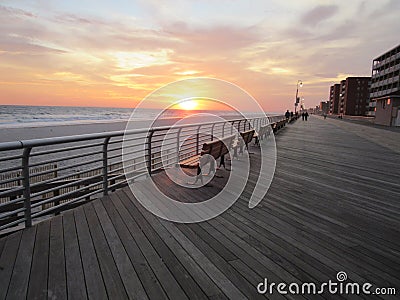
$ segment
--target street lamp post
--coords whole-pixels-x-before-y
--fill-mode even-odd
[[[299,87],[302,87],[303,84],[301,80],[298,80],[297,83],[296,93],[295,104],[295,115],[296,113],[297,107],[299,103],[298,96]]]

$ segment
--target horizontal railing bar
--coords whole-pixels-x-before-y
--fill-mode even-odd
[[[109,142],[110,145],[113,144],[125,142],[129,142],[135,140],[142,140],[146,138],[146,135],[143,135],[143,136],[132,138],[124,138],[120,140],[112,141]]]
[[[142,176],[146,174],[147,174],[147,166],[146,166],[133,170],[125,172],[124,173],[125,176],[133,173],[138,173],[138,175]],[[141,172],[142,171],[144,172]]]
[[[0,221],[3,218],[5,218],[9,216],[17,214],[24,211],[26,209],[24,207],[10,211],[4,212],[5,213],[0,213]]]
[[[80,175],[86,173],[97,170],[101,170],[102,168],[101,166],[97,166],[86,170],[75,172],[73,173],[60,176],[55,177],[57,178],[52,178],[48,179],[35,183],[31,184],[31,188],[56,181],[68,178],[74,176]],[[61,169],[57,169],[55,170],[59,170]],[[73,180],[72,178],[71,180]]]
[[[42,201],[39,201],[31,205],[32,208],[37,207],[44,204],[55,201],[62,200],[65,198],[67,198],[77,193],[82,191],[87,190],[92,187],[98,186],[102,184],[102,183],[101,181],[94,183],[93,183],[73,191],[57,196],[46,199]],[[101,191],[101,189],[98,190]]]
[[[35,217],[37,217],[48,214],[50,212],[56,210],[58,210],[58,208],[73,204],[81,200],[90,196],[101,192],[100,188],[96,190],[78,197],[73,199],[69,201],[46,209],[35,213],[32,213],[32,218]],[[49,203],[53,201],[49,201],[48,203]]]
[[[0,181],[0,185],[5,184],[10,182],[14,182],[20,180],[24,179],[23,178],[22,176],[18,176],[18,177],[11,178],[6,180]]]
[[[77,164],[65,166],[63,167],[59,167],[56,169],[44,171],[41,173],[43,173],[42,175],[47,173],[51,173],[55,171],[55,170],[60,171],[62,171],[73,168],[74,167],[79,167],[85,165],[91,164],[102,161],[102,159],[98,159],[96,160],[90,161]],[[72,176],[78,173],[78,172],[74,173],[68,175],[71,176]],[[84,170],[83,173],[88,171],[89,170]],[[35,184],[31,184],[31,186],[35,186]],[[98,166],[100,167],[96,167],[96,169],[102,167]],[[79,173],[81,172],[80,170]]]
[[[125,178],[126,175],[124,173],[120,174],[122,173],[119,174],[108,178],[109,180],[107,181],[113,181],[121,178]]]
[[[95,144],[81,145],[70,147],[53,149],[49,150],[36,152],[31,154],[30,156],[32,157],[37,156],[48,154],[58,153],[67,151],[71,151],[84,149],[94,147],[98,147],[103,145],[103,143],[97,143]]]
[[[21,216],[21,218],[12,222],[4,224],[5,225],[0,226],[0,231],[7,228],[11,227],[20,223],[24,222],[27,219],[23,216]]]
[[[18,198],[11,200],[1,203],[0,204],[0,211],[2,207],[6,207],[10,205],[15,204],[19,202],[21,202],[23,205],[23,201],[26,200],[22,197],[20,198]]]
[[[6,191],[0,192],[0,198],[4,197],[8,197],[5,195],[10,194],[11,194],[21,191],[21,192],[25,189],[22,186],[20,187],[18,187],[14,189],[10,189]]]
[[[22,155],[13,155],[15,156],[2,157],[0,158],[0,162],[4,161],[8,161],[12,160],[21,159],[22,157]]]
[[[141,164],[145,164],[145,161],[139,161],[137,162],[133,163],[135,164],[130,164],[129,167],[134,167]],[[113,169],[112,171],[114,171]]]
[[[16,167],[12,167],[4,169],[0,169],[0,173],[3,173],[13,171],[22,170],[22,166],[18,166]]]
[[[75,179],[77,180],[72,179],[72,182],[70,182],[48,189],[36,193],[32,193],[31,196],[31,198],[35,198],[42,195],[56,191],[61,189],[84,184],[93,179],[98,178],[99,178],[98,182],[101,182],[102,176],[102,174],[98,174],[93,176],[81,178],[82,179]],[[52,183],[56,184],[59,183],[63,183],[61,182],[53,181]]]
[[[128,185],[129,184],[125,181],[120,181],[122,182],[116,182],[116,183],[109,186],[109,190],[110,189],[113,190],[111,189],[121,188]]]
[[[32,164],[29,165],[30,168],[33,167],[55,163],[56,162],[70,160],[78,158],[91,156],[94,155],[103,153],[100,149],[99,151],[87,153],[74,155],[72,156],[64,157],[56,159],[53,159],[36,163]]]

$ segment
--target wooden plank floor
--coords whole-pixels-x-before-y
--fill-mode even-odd
[[[255,286],[265,278],[270,282],[311,282],[320,283],[335,279],[339,270],[347,273],[349,282],[370,282],[375,287],[395,287],[400,292],[400,154],[337,125],[340,120],[326,120],[312,117],[306,123],[300,120],[284,129],[276,136],[278,153],[276,173],[267,196],[255,209],[248,209],[248,200],[258,172],[252,171],[248,185],[238,201],[223,214],[209,221],[195,224],[176,224],[158,218],[145,210],[134,198],[129,189],[124,189],[26,229],[0,239],[0,299],[127,299],[246,299],[268,298],[273,299],[346,299],[347,295],[280,295],[276,292],[272,295],[259,295]],[[215,194],[226,182],[229,172],[219,171],[225,178],[215,178],[210,186],[195,191],[172,185],[164,174],[155,175],[161,186],[168,186],[169,193],[190,202],[203,200],[204,195]],[[257,171],[257,154],[251,156],[252,169]],[[385,300],[397,297],[380,296]],[[254,146],[251,151],[258,152]]]

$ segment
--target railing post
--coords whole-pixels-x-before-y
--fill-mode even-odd
[[[103,146],[103,150],[102,148],[103,154],[103,195],[107,195],[108,193],[108,146],[110,138],[111,137],[107,137],[104,139]]]
[[[225,126],[226,122],[223,123],[222,132],[222,137],[226,136],[225,135]]]
[[[199,131],[201,126],[200,124],[197,128],[196,137],[196,155],[200,154],[199,153]]]
[[[179,164],[180,158],[179,159],[180,143],[180,138],[181,128],[179,128],[177,132],[177,137],[176,152],[176,163]]]
[[[23,177],[22,182],[24,190],[23,191],[24,203],[25,227],[31,227],[32,225],[31,207],[30,190],[30,182],[29,165],[29,161],[30,153],[32,148],[28,147],[23,150],[22,161],[22,173]]]
[[[239,120],[238,127],[237,128],[238,132],[240,132],[240,128],[241,120]]]
[[[154,133],[154,131],[150,130],[147,136],[146,144],[147,150],[147,157],[146,161],[148,172],[151,177],[152,173],[152,137]]]
[[[215,122],[212,126],[211,131],[211,141],[213,141],[214,137],[214,130]]]

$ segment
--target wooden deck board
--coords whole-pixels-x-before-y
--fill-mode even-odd
[[[29,282],[29,278],[30,272],[34,249],[36,230],[36,228],[30,228],[22,233],[21,241],[19,246],[15,263],[12,272],[10,283],[8,289],[7,298],[15,299],[19,299],[25,296],[27,292]]]
[[[145,259],[135,241],[130,234],[128,229],[119,215],[114,205],[115,197],[111,197],[116,195],[112,195],[108,198],[104,198],[102,202],[107,211],[107,212],[117,231],[127,253],[131,261],[133,266],[137,273],[138,277],[142,283],[144,288],[148,294],[148,297],[152,299],[164,299],[166,296],[160,285],[156,279],[149,265],[147,264]]]
[[[79,207],[74,210],[74,214],[76,222],[76,226],[77,234],[79,242],[80,250],[86,285],[87,285],[87,293],[89,299],[107,299],[107,295],[106,290],[101,273],[100,267],[97,258],[92,240],[86,218],[84,212],[83,207]]]
[[[336,126],[337,120],[324,120],[312,117],[306,122],[298,121],[285,127],[276,138],[278,150],[276,172],[268,194],[256,208],[248,209],[248,201],[259,171],[258,148],[252,147],[250,176],[244,192],[233,206],[221,215],[208,221],[195,224],[176,224],[157,218],[142,207],[127,188],[38,224],[0,239],[0,299],[47,297],[61,299],[125,299],[129,297],[139,299],[182,299],[271,298],[257,293],[256,286],[266,276],[269,282],[325,282],[336,279],[337,272],[346,271],[350,281],[362,283],[369,282],[378,287],[395,287],[400,294],[400,230],[399,153],[344,128],[352,124]],[[183,188],[171,182],[164,172],[153,176],[159,188],[178,201],[197,202],[216,195],[229,179],[230,172],[218,169],[219,178],[214,178],[210,184],[197,190]],[[341,297],[324,294],[321,299],[336,299]],[[272,299],[285,299],[286,296],[275,293]],[[305,295],[292,297],[296,299],[309,299]]]
[[[130,298],[139,299],[147,299],[147,295],[127,254],[125,250],[111,221],[104,207],[100,201],[93,202],[93,204],[107,240],[109,246],[123,283],[125,287],[127,293]],[[107,200],[109,199],[107,196]]]
[[[49,248],[50,226],[50,222],[43,222],[38,224],[36,236],[35,245],[30,273],[30,278],[27,299],[42,299],[47,297],[48,283],[48,268]]]
[[[157,283],[159,283],[169,298],[185,298],[186,296],[180,287],[178,283],[165,264],[162,258],[158,254],[146,235],[144,233],[128,211],[121,202],[120,197],[118,197],[114,194],[109,197],[113,199],[113,203],[119,212],[131,234],[141,251],[143,258],[139,253],[136,259],[146,260],[157,278]],[[123,197],[125,194],[120,193]]]
[[[127,298],[126,292],[119,273],[110,250],[105,237],[99,221],[96,214],[93,206],[90,204],[84,206],[85,213],[88,223],[90,231],[102,274],[103,279],[106,287],[108,297],[111,299],[122,299]]]
[[[8,288],[15,264],[20,243],[22,235],[21,231],[13,234],[9,236],[4,238],[6,240],[0,260],[0,270],[1,274],[0,279],[1,277],[0,284],[0,299],[5,299],[7,295]]]
[[[48,283],[48,288],[47,295],[49,299],[67,299],[67,292],[66,271],[65,262],[64,241],[63,224],[63,220],[62,216],[58,216],[53,218],[50,222],[51,223],[50,230],[49,260]]]

